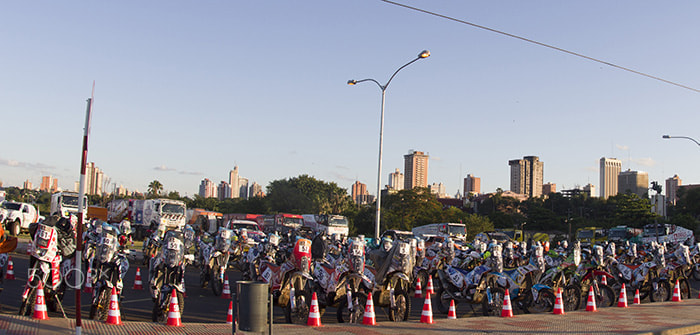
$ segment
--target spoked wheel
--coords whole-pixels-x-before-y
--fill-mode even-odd
[[[437,301],[437,308],[440,313],[447,314],[449,311],[450,301],[453,300],[452,296],[443,288],[441,287],[437,292],[436,297],[438,298]],[[455,304],[457,303],[455,300]]]
[[[110,302],[110,295],[104,287],[101,287],[97,293],[96,297],[91,306],[89,317],[90,319],[104,321],[107,319],[109,306]]]
[[[208,284],[209,278],[208,279],[209,273],[209,271],[208,266],[202,265],[202,267],[200,271],[200,287],[202,288],[206,288]]]
[[[567,285],[563,290],[562,296],[563,300],[563,306],[565,311],[570,311],[579,310],[581,303],[581,289],[576,285]]]
[[[526,307],[528,313],[531,312],[538,313],[549,312],[553,311],[554,306],[555,302],[555,296],[551,289],[543,288],[538,292],[537,299],[534,299],[531,306]]]
[[[690,299],[691,292],[689,283],[687,279],[683,278],[684,279],[679,279],[680,295],[682,299]]]
[[[405,290],[394,290],[395,307],[389,306],[389,317],[390,321],[398,322],[403,321],[407,321],[410,313],[411,305],[411,301],[408,294]]]
[[[221,296],[223,287],[223,281],[222,281],[218,267],[216,268],[218,269],[213,270],[211,276],[211,284],[212,290],[215,296]]]
[[[671,291],[670,286],[668,282],[664,280],[659,281],[654,283],[653,282],[652,291],[650,295],[650,300],[653,302],[662,302],[670,300],[670,295]],[[655,290],[653,286],[657,286]]]
[[[597,292],[594,288],[596,306],[597,308],[604,307],[610,307],[614,305],[617,300],[613,289],[607,285],[602,284],[598,284],[598,288]]]
[[[366,305],[368,297],[364,292],[354,292],[352,300],[353,300],[353,304],[352,308],[348,308],[347,294],[340,298],[340,303],[337,309],[337,321],[340,323],[354,323],[361,324],[363,320]]]
[[[482,314],[485,316],[500,316],[502,311],[505,294],[505,289],[498,287],[489,288],[490,292],[490,297],[487,293],[487,297],[484,298],[482,302]]]
[[[308,321],[308,317],[310,309],[310,305],[311,295],[310,290],[306,290],[306,280],[300,276],[296,276],[291,279],[290,286],[295,289],[295,293],[293,301],[291,298],[284,309],[286,323],[300,324],[304,324]],[[294,303],[294,308],[292,308],[292,300]]]
[[[154,304],[152,314],[152,321],[160,323],[165,321],[168,313],[171,299],[172,291],[162,296],[163,301],[157,300]],[[178,300],[179,310],[181,317],[184,312],[185,303],[184,300],[184,293],[177,291],[176,295]]]
[[[36,285],[34,288],[30,288],[27,298],[22,301],[19,311],[19,315],[23,316],[27,316],[28,315],[33,311],[36,297],[37,289]]]

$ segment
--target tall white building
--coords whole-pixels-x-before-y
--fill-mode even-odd
[[[238,197],[245,199],[248,199],[248,179],[246,178],[239,177],[238,182],[239,189],[238,193]]]
[[[240,197],[240,192],[239,177],[238,166],[235,166],[233,170],[230,171],[229,176],[229,185],[232,191],[231,192],[230,197],[232,198],[236,198]]]
[[[605,199],[611,196],[614,196],[618,194],[618,177],[621,171],[622,162],[615,158],[608,158],[602,157],[600,160],[600,198]]]
[[[543,179],[544,163],[536,156],[526,156],[522,159],[510,160],[509,163],[511,171],[510,174],[510,190],[515,193],[528,195],[530,197],[539,197],[542,195],[543,185]]]
[[[217,196],[217,187],[215,183],[214,183],[210,180],[206,178],[201,182],[199,189],[199,195],[204,198],[218,197]]]
[[[389,182],[388,187],[389,189],[398,191],[404,189],[404,176],[397,167],[394,173],[389,174]]]
[[[435,194],[439,198],[446,198],[446,189],[444,184],[440,182],[441,183],[434,183],[429,186],[429,187],[431,194]]]

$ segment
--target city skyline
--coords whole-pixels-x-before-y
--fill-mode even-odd
[[[698,2],[683,0],[669,4],[648,1],[526,2],[510,0],[495,2],[406,1],[402,3],[463,21],[450,20],[379,1],[278,3],[271,7],[257,2],[136,2],[100,3],[78,0],[70,3],[40,2],[10,2],[0,13],[6,32],[0,54],[4,80],[0,82],[0,101],[7,144],[0,155],[0,179],[6,185],[20,186],[28,179],[39,186],[41,176],[52,175],[62,189],[70,189],[78,179],[86,101],[95,83],[88,161],[95,162],[112,179],[110,183],[141,191],[156,179],[167,189],[193,196],[203,178],[227,180],[226,172],[234,165],[244,166],[250,181],[266,187],[270,182],[304,174],[348,188],[359,179],[376,193],[377,153],[382,92],[372,85],[347,86],[348,79],[372,78],[383,84],[399,66],[415,58],[421,50],[430,50],[431,56],[400,71],[386,91],[382,179],[404,163],[401,156],[414,147],[430,153],[427,185],[443,183],[449,196],[463,189],[463,178],[469,173],[480,177],[482,193],[509,188],[509,159],[535,154],[548,164],[543,182],[555,183],[560,190],[599,182],[599,157],[618,157],[624,169],[647,171],[650,181],[662,181],[677,174],[690,184],[700,183],[699,158],[696,144],[680,139],[662,139],[662,135],[700,137],[697,131],[700,81]],[[471,26],[466,21],[607,62],[603,63]],[[629,68],[654,78],[620,69]]]

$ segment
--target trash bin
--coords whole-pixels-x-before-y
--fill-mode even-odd
[[[262,282],[246,281],[237,281],[238,301],[237,311],[238,313],[238,328],[242,331],[256,332],[260,333],[265,331],[267,325],[268,307],[268,284]]]

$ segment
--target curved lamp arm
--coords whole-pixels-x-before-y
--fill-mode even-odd
[[[700,146],[700,142],[690,137],[684,136],[677,136],[663,135],[662,138],[665,139],[679,138],[683,139],[687,139],[691,141],[692,141],[699,146]]]

